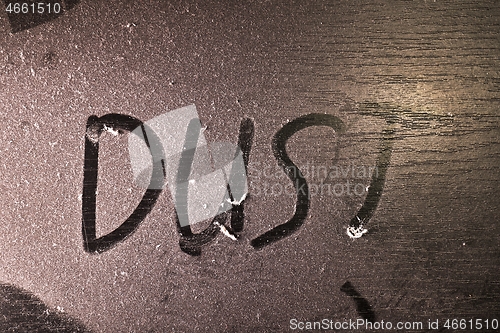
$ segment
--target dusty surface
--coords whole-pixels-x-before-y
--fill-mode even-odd
[[[499,190],[500,7],[497,1],[466,2],[444,1],[376,1],[325,2],[255,1],[248,4],[186,1],[82,1],[58,18],[13,34],[6,14],[0,14],[0,124],[1,148],[0,281],[28,290],[54,311],[62,310],[95,332],[290,332],[290,320],[314,321],[326,318],[339,321],[360,319],[350,285],[369,303],[377,321],[421,321],[454,319],[500,319]],[[102,254],[85,253],[81,230],[85,130],[88,116],[119,112],[146,121],[165,112],[195,103],[208,141],[237,142],[240,120],[250,117],[256,126],[249,161],[250,194],[245,203],[245,224],[237,242],[219,233],[215,241],[203,246],[201,256],[190,256],[180,250],[171,193],[164,189],[155,206],[133,235]],[[309,112],[338,116],[347,127],[342,135],[326,127],[309,127],[292,136],[286,145],[291,159],[299,166],[374,167],[385,130],[393,130],[392,154],[379,204],[362,238],[351,240],[345,229],[364,201],[365,195],[316,195],[311,198],[308,216],[297,233],[256,251],[249,242],[267,230],[288,220],[294,213],[295,197],[264,192],[264,183],[284,188],[290,181],[279,171],[271,146],[273,135],[288,122]],[[134,185],[127,149],[127,136],[101,135],[97,205],[97,233],[108,233],[129,217],[145,191]],[[349,175],[341,179],[368,186],[371,178]],[[320,184],[320,174],[305,175],[309,184]],[[7,298],[0,307],[6,314],[13,301]],[[205,221],[192,228],[197,233],[209,224]],[[267,165],[272,173],[261,173]]]

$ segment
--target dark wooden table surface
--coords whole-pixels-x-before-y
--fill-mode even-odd
[[[496,1],[417,0],[413,1],[193,1],[64,1],[62,15],[0,14],[0,201],[0,312],[1,332],[289,332],[297,322],[366,320],[374,324],[423,323],[405,332],[497,331],[500,318],[500,238],[499,234],[500,144],[500,3]],[[239,238],[236,242],[219,233],[191,254],[179,244],[190,239],[178,229],[172,195],[166,188],[133,234],[101,253],[85,252],[82,216],[87,119],[112,113],[126,114],[145,122],[168,111],[195,104],[208,142],[238,142],[241,121],[254,125],[248,160],[249,195],[244,202],[243,230],[232,230],[229,218],[222,223]],[[96,219],[97,236],[106,235],[123,223],[137,206],[145,190],[134,184],[129,159],[127,133],[113,136],[108,131],[99,137]],[[293,183],[280,169],[275,147],[283,144],[292,162],[301,169],[309,188],[309,199],[301,203],[296,194],[282,192]],[[292,218],[303,213],[295,231],[290,223],[273,238],[255,239]],[[357,215],[368,232],[355,239],[348,237],[346,229],[355,224]],[[320,192],[322,186],[351,183],[350,193]],[[342,127],[314,126],[309,114],[318,114]],[[192,226],[193,233],[214,230],[210,220]],[[457,319],[458,329],[444,327],[447,320]],[[365,325],[343,331],[370,331]],[[282,138],[295,125],[298,132]],[[460,320],[466,320],[466,329],[460,329]]]

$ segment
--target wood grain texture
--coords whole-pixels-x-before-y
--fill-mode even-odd
[[[430,319],[500,319],[500,212],[500,111],[500,3],[496,1],[380,1],[254,1],[246,3],[207,1],[112,1],[81,1],[57,19],[20,32],[10,33],[7,16],[0,13],[0,169],[0,268],[1,293],[2,328],[30,327],[32,332],[65,332],[56,317],[54,324],[34,318],[47,309],[54,314],[58,306],[93,332],[289,332],[291,318],[307,321],[371,318],[387,321],[422,321],[425,328],[413,332],[436,332],[425,326]],[[236,143],[241,120],[249,118],[253,123],[253,141],[248,160],[249,195],[244,204],[244,223],[235,242],[221,234],[203,246],[198,257],[180,251],[172,194],[164,190],[151,212],[131,236],[110,250],[95,256],[84,251],[81,230],[81,202],[86,122],[89,116],[122,113],[146,121],[164,112],[195,103],[208,142],[225,141]],[[333,178],[312,171],[312,167],[345,170],[375,166],[390,139],[390,158],[378,204],[365,226],[369,232],[354,240],[347,237],[346,228],[363,206],[370,189],[361,195],[311,192],[307,217],[298,230],[258,251],[251,246],[252,240],[293,217],[297,196],[275,192],[291,184],[273,156],[272,141],[277,132],[296,118],[315,112],[337,117],[347,126],[343,134],[325,126],[306,127],[286,141],[286,153],[304,174],[310,190],[329,184],[370,186],[372,175],[358,177],[352,173]],[[137,205],[145,189],[135,187],[128,162],[127,136],[104,134],[100,143],[97,206],[98,234],[118,227]],[[197,234],[209,226],[207,221],[191,226]]]

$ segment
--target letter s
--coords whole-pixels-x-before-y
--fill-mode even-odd
[[[285,125],[277,132],[273,138],[272,145],[274,155],[277,160],[279,165],[290,179],[295,187],[297,194],[297,201],[294,215],[290,220],[283,224],[277,226],[252,240],[251,244],[254,248],[259,249],[267,245],[286,237],[290,235],[300,228],[307,216],[309,207],[309,190],[306,181],[301,172],[288,156],[286,149],[286,144],[289,138],[299,131],[308,127],[315,126],[327,126],[332,128],[338,133],[345,133],[345,126],[342,120],[336,116],[325,114],[308,114],[295,119]]]

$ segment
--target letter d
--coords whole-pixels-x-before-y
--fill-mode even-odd
[[[130,132],[140,126],[145,134],[146,131],[145,126],[139,119],[129,116],[120,114],[108,114],[101,117],[94,116],[90,116],[87,121],[85,143],[84,175],[82,199],[82,232],[85,251],[91,253],[102,253],[126,238],[134,232],[142,221],[148,215],[162,191],[162,185],[158,189],[158,184],[163,184],[164,178],[164,172],[162,164],[162,159],[154,161],[151,179],[151,187],[146,190],[141,201],[137,207],[127,219],[117,228],[111,232],[96,239],[96,196],[98,177],[98,163],[99,141],[100,136],[105,127],[120,131],[125,131]],[[148,131],[149,134],[145,140],[151,154],[154,155],[150,147],[161,144],[156,135],[151,135],[152,131]]]

